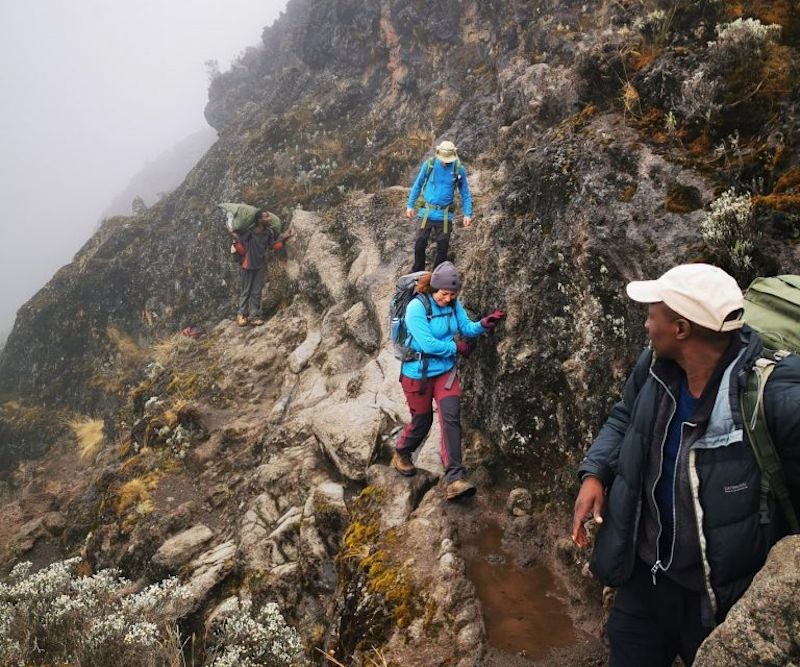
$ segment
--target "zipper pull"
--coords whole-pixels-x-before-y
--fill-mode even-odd
[[[656,561],[656,562],[651,569],[653,584],[655,586],[657,582],[656,581],[656,575],[659,569],[663,569],[661,565],[661,563],[660,559]]]

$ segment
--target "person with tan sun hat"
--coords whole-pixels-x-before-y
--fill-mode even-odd
[[[435,156],[424,162],[412,187],[407,204],[406,214],[409,219],[414,219],[414,211],[418,198],[422,197],[417,215],[418,225],[414,251],[414,261],[412,272],[425,270],[425,257],[428,241],[432,236],[436,243],[437,249],[433,269],[447,259],[455,212],[455,193],[458,189],[464,214],[463,223],[465,227],[469,227],[472,221],[472,201],[467,180],[467,173],[458,156],[456,147],[451,141],[443,141],[435,148]]]

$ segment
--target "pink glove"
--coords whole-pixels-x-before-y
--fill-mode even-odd
[[[505,317],[505,312],[501,310],[497,309],[491,313],[480,320],[480,322],[484,329],[492,330],[496,327],[498,322]]]
[[[471,354],[473,347],[467,341],[463,340],[457,340],[456,343],[457,350],[457,354],[458,354],[466,358]]]

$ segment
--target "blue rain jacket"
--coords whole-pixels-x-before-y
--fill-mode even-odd
[[[456,363],[457,350],[454,338],[457,334],[467,338],[474,338],[486,331],[480,323],[470,319],[458,298],[455,302],[455,309],[451,304],[441,308],[430,295],[420,295],[411,300],[406,309],[405,323],[409,336],[405,344],[414,350],[435,356],[428,357],[428,377],[434,377],[450,371]],[[404,361],[401,373],[412,379],[422,379],[422,360]],[[428,320],[422,299],[426,297],[430,299],[432,319]]]
[[[455,194],[454,167],[455,163],[444,164],[438,158],[433,161],[432,172],[428,178],[423,195],[426,202],[436,206],[446,207],[453,204]],[[471,217],[473,212],[471,195],[468,186],[466,170],[462,163],[460,170],[459,192],[464,215]],[[423,164],[412,188],[408,201],[407,208],[413,208],[420,193],[427,169],[427,159]],[[431,209],[428,214],[428,221],[443,221],[444,210]],[[419,211],[418,217],[423,218],[426,210],[423,204]],[[453,218],[452,205],[449,214],[449,221]]]

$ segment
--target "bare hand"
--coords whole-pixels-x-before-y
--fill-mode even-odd
[[[602,483],[597,477],[589,476],[584,479],[575,503],[571,536],[574,543],[581,548],[588,546],[589,542],[584,523],[591,515],[598,525],[603,523],[603,515],[605,501],[604,488]]]
[[[412,219],[413,219],[414,215],[414,209],[412,208],[407,208],[406,210],[406,214],[407,218]]]
[[[469,228],[472,223],[472,216],[464,216],[463,221],[463,225],[466,229],[468,226]]]

